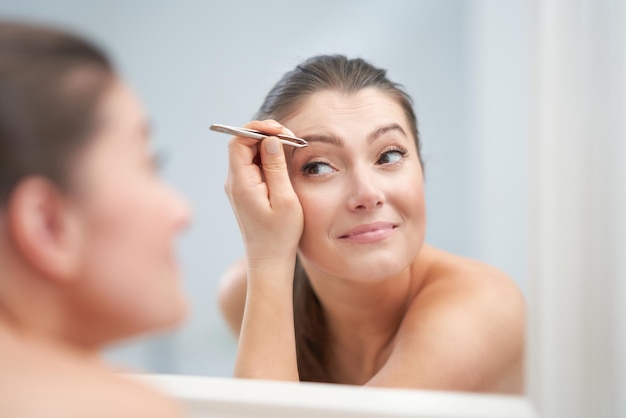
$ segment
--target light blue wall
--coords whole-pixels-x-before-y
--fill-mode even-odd
[[[195,221],[180,243],[180,255],[192,309],[188,323],[174,334],[126,345],[110,352],[108,356],[125,364],[153,371],[211,375],[231,375],[236,344],[221,320],[216,305],[217,280],[228,264],[244,254],[239,231],[222,188],[226,170],[226,137],[208,132],[208,126],[214,122],[236,125],[247,123],[276,79],[303,59],[319,53],[339,53],[362,57],[389,70],[390,78],[403,84],[415,100],[425,159],[428,220],[427,242],[456,253],[483,259],[503,269],[525,289],[527,220],[526,207],[527,178],[525,149],[527,109],[526,50],[528,29],[522,1],[333,1],[297,2],[284,0],[211,2],[207,1],[167,1],[1,0],[0,16],[30,18],[58,24],[83,32],[104,45],[114,57],[122,73],[146,104],[155,128],[154,142],[172,157],[163,175],[188,197],[195,210]]]

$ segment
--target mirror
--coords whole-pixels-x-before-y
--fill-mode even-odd
[[[189,198],[196,214],[193,224],[180,243],[180,256],[192,310],[186,325],[170,335],[126,344],[108,353],[115,362],[150,372],[216,376],[232,376],[236,345],[217,309],[217,280],[229,265],[244,254],[239,230],[222,187],[227,167],[226,137],[208,132],[213,121],[240,126],[251,118],[269,89],[283,73],[311,55],[336,52],[362,57],[389,70],[390,79],[401,82],[414,99],[423,144],[426,178],[427,242],[444,250],[482,260],[506,272],[526,292],[528,223],[526,201],[528,185],[527,161],[528,53],[529,37],[528,6],[522,0],[497,3],[445,1],[432,2],[324,1],[301,3],[274,1],[269,3],[227,2],[214,3],[146,4],[113,1],[88,7],[78,0],[34,7],[22,1],[5,0],[0,11],[5,16],[25,17],[60,23],[94,38],[110,50],[124,76],[139,93],[154,122],[154,143],[172,156],[163,175]]]

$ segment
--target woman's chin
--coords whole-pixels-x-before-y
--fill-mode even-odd
[[[145,320],[143,326],[145,332],[162,332],[174,329],[183,323],[188,314],[189,308],[186,298],[181,293],[176,300],[169,300],[160,304],[160,308],[157,306],[153,307],[150,312],[145,315]]]

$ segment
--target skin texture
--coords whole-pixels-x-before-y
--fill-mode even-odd
[[[246,244],[247,259],[235,264],[224,276],[219,300],[224,316],[239,339],[236,376],[298,380],[293,332],[292,282],[295,253],[299,256],[325,312],[330,334],[330,365],[335,381],[348,384],[486,392],[521,393],[524,344],[524,300],[517,287],[504,274],[489,266],[423,245],[425,230],[423,177],[415,145],[402,109],[390,96],[371,88],[350,94],[328,91],[313,94],[282,124],[311,143],[309,147],[295,151],[286,147],[285,159],[265,154],[261,145],[262,170],[252,163],[256,145],[239,137],[232,139],[230,149],[230,172],[226,186]],[[252,129],[270,130],[272,121],[249,123]],[[271,210],[259,213],[258,207],[268,206]]]
[[[79,153],[71,169],[69,190],[62,190],[46,179],[36,176],[25,178],[16,187],[0,216],[0,348],[3,355],[0,359],[0,415],[17,417],[140,416],[172,417],[181,414],[177,407],[151,390],[113,374],[98,358],[98,351],[109,343],[141,333],[174,326],[182,320],[186,311],[186,303],[180,287],[179,273],[174,254],[174,239],[187,224],[190,216],[187,203],[160,180],[151,154],[143,109],[132,93],[121,82],[116,82],[105,95],[99,109],[100,130]]]

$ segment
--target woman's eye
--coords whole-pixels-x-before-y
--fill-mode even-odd
[[[161,172],[166,164],[168,155],[164,152],[162,151],[158,151],[153,153],[150,157],[150,165],[152,169],[156,172]]]
[[[311,162],[302,167],[302,172],[307,175],[322,175],[332,173],[334,170],[329,164],[321,162]]]
[[[392,164],[401,161],[404,156],[405,156],[406,152],[407,151],[401,150],[392,150],[385,152],[382,154],[377,162],[379,164]]]

